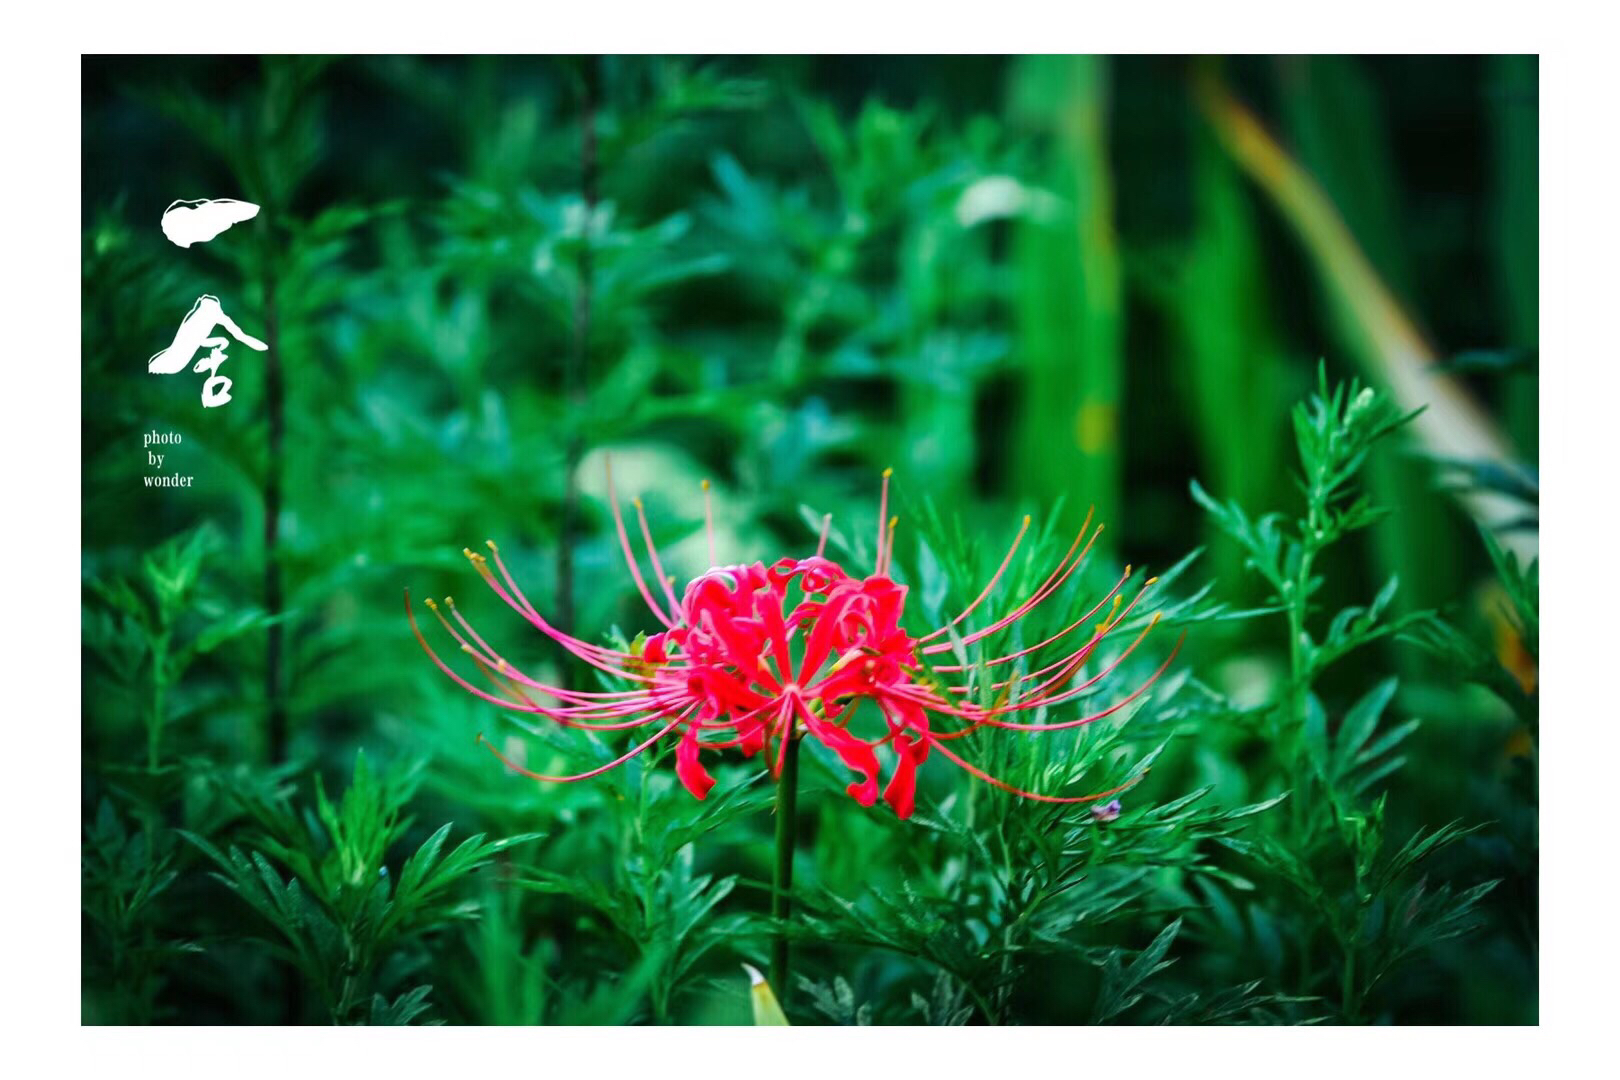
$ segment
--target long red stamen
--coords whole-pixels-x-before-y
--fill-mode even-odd
[[[653,542],[642,501],[638,498],[633,501],[645,545],[652,564],[655,576],[663,587],[670,610],[677,623],[679,620],[680,605],[673,590],[672,577],[666,577],[656,548]]]
[[[590,771],[569,776],[552,776],[536,773],[513,762],[480,732],[476,739],[510,769],[534,780],[546,782],[569,783],[592,778],[600,775],[627,762],[642,753],[663,737],[675,729],[690,713],[689,709],[649,738],[615,760]]]
[[[888,509],[889,484],[893,469],[888,467],[883,471],[880,501],[877,523],[876,550],[873,572],[881,574],[884,561],[885,537],[888,518]]]
[[[567,727],[593,731],[612,731],[627,730],[645,725],[662,713],[661,708],[648,712],[654,706],[645,701],[638,704],[635,713],[647,713],[636,719],[614,723],[592,723],[570,718],[560,723]],[[524,703],[537,709],[538,705],[516,684],[504,676],[500,669],[494,669],[474,655],[474,663],[496,688],[511,692]]]
[[[1036,590],[1010,613],[987,627],[969,634],[961,639],[961,644],[966,645],[972,644],[1003,629],[1028,613],[1058,590],[1079,566],[1091,549],[1102,529],[1101,525],[1076,556],[1076,551],[1089,526],[1090,514],[1086,523],[1058,565]],[[926,654],[936,654],[952,649],[953,643],[945,642],[929,646],[921,650]]]
[[[1031,516],[1025,515],[1020,528],[1001,563],[978,597],[950,622],[918,639],[919,644],[926,643],[946,633],[952,628],[958,625],[989,597],[1010,563],[1031,523]]]
[[[796,728],[798,723],[797,710],[804,709],[796,694],[790,692],[784,699],[783,707],[778,722],[782,729],[780,742],[773,771],[774,775],[780,776],[785,764],[786,755],[790,741],[796,737]]]
[[[974,707],[956,708],[941,701],[919,702],[930,710],[970,721],[971,727],[935,737],[954,738],[969,734],[983,726],[990,726],[1012,730],[1033,731],[1061,730],[1086,725],[1111,715],[1133,702],[1155,684],[1174,660],[1185,638],[1184,632],[1170,653],[1155,672],[1140,686],[1128,696],[1106,709],[1074,720],[1047,724],[1030,724],[1001,720],[1001,715],[1039,706],[1054,707],[1065,703],[1084,691],[1084,687],[1050,700],[1022,702],[1007,706],[987,708]]]
[[[626,675],[616,665],[636,659],[626,653],[613,651],[575,638],[553,627],[536,613],[526,609],[527,602],[520,603],[495,578],[484,557],[465,548],[463,553],[490,588],[505,602],[545,635],[583,661],[617,677],[639,678],[638,676]],[[508,583],[512,584],[511,575],[506,571],[496,551],[497,563]]]
[[[1132,778],[1122,785],[1106,791],[1084,796],[1057,796],[1025,791],[995,777],[957,755],[935,737],[928,740],[930,747],[938,751],[949,760],[980,779],[1000,789],[1021,797],[1042,802],[1062,804],[1081,804],[1107,798],[1120,793],[1134,786],[1145,777],[1145,773]]]
[[[1122,575],[1112,588],[1089,610],[1060,631],[1036,645],[977,664],[965,665],[936,665],[931,669],[936,672],[956,672],[999,666],[1044,649],[1091,620],[1103,606],[1117,594],[1129,577],[1127,573]],[[1149,580],[1148,584],[1155,582],[1157,578]]]
[[[1021,676],[993,684],[992,689],[998,690],[1021,683],[1034,681],[1059,670],[1066,672],[1048,681],[1031,693],[1031,699],[1060,685],[1087,661],[1096,648],[1131,612],[1146,593],[1145,588],[1137,593],[1129,605],[1120,611],[1120,599],[1115,595],[1113,612],[1099,624],[1085,644],[1062,658]],[[953,693],[967,693],[968,687],[951,687]]]
[[[1111,714],[1129,704],[1148,690],[1166,671],[1177,656],[1186,636],[1184,631],[1167,657],[1149,678],[1132,693],[1113,706],[1096,714],[1076,720],[1044,725],[1022,724],[993,718],[986,721],[989,725],[1018,730],[1045,731],[1080,726]],[[1032,704],[1022,702],[998,711],[1002,713],[1020,711],[1033,707],[1037,704],[1050,707],[1062,705],[1083,693],[1087,687],[1081,687],[1048,700]]]
[[[532,619],[543,620],[536,609],[519,587],[507,568],[496,544],[492,539],[488,539],[485,544],[489,549],[502,578],[513,596],[519,603],[519,611]]]
[[[1100,643],[1111,634],[1142,598],[1143,589],[1123,611],[1100,624],[1087,644],[1074,652],[1067,661],[1059,661],[1027,676],[1021,677],[1019,681],[1041,677],[1057,667],[1060,671],[1015,702],[1004,706],[1002,711],[1022,710],[1053,702],[1061,689],[1076,676]],[[1084,690],[1106,675],[1123,660],[1128,651],[1113,659],[1113,664],[1079,686],[1061,692],[1061,700],[1073,700]],[[1142,637],[1157,624],[1156,617],[1143,632]]]
[[[988,641],[1064,590],[1102,532],[1089,514],[1067,551],[1035,587],[978,630],[967,628],[967,619],[994,598],[1032,524],[1027,515],[994,573],[970,605],[922,640],[910,637],[903,625],[908,590],[893,579],[898,517],[889,515],[889,470],[884,470],[872,572],[856,578],[825,558],[832,514],[823,516],[815,557],[718,567],[711,486],[703,480],[704,522],[710,569],[678,593],[660,558],[642,500],[632,500],[656,588],[643,576],[608,465],[607,494],[621,551],[641,598],[666,629],[636,647],[616,649],[578,639],[550,625],[524,594],[492,541],[489,558],[465,551],[474,568],[500,599],[571,655],[632,689],[583,691],[544,684],[512,666],[447,597],[443,612],[429,599],[434,617],[497,693],[475,687],[430,647],[405,596],[410,630],[438,669],[481,701],[571,727],[606,732],[655,726],[658,731],[606,764],[575,775],[549,776],[518,765],[481,734],[478,741],[513,771],[537,781],[567,783],[601,776],[679,731],[675,773],[690,793],[702,800],[716,782],[699,761],[700,752],[738,748],[780,775],[792,740],[806,735],[819,741],[859,776],[847,789],[862,806],[874,804],[883,770],[876,751],[887,746],[898,756],[883,797],[902,818],[912,815],[917,769],[932,749],[979,779],[1018,796],[1051,803],[1085,803],[1112,796],[1140,780],[1140,775],[1112,790],[1079,797],[1020,790],[960,756],[946,745],[988,727],[1039,733],[1081,726],[1122,711],[1146,695],[1177,657],[1182,642],[1140,686],[1102,710],[1067,721],[1029,723],[1014,717],[1079,700],[1128,661],[1156,624],[1157,617],[1096,667],[1092,660],[1145,596],[1153,578],[1121,609],[1130,568],[1087,613],[1033,646],[974,650],[1005,655],[928,668],[926,657]],[[984,677],[982,705],[969,700],[976,676],[955,687],[934,677],[1017,663],[1001,680]],[[866,739],[849,732],[851,721],[868,698],[880,709],[887,731],[880,738]],[[1113,606],[1077,648],[1048,649],[1069,637],[1111,602]],[[518,726],[540,734],[540,723],[518,721]]]
[[[716,548],[714,524],[709,480],[705,478],[701,482],[703,496],[708,555],[708,563],[710,568],[717,566]]]
[[[610,459],[606,462],[607,494],[624,558],[633,580],[649,609],[666,628],[673,628],[676,624],[675,619],[656,604],[642,576],[638,562],[633,552],[617,498],[612,476]]]
[[[470,683],[440,658],[427,642],[416,621],[407,590],[406,597],[406,613],[413,633],[419,644],[438,668],[465,690],[485,701],[513,711],[542,715],[565,724],[573,722],[567,714],[537,704],[532,706],[520,706],[504,698],[495,696]]]
[[[506,673],[508,677],[531,688],[564,701],[571,701],[577,704],[630,698],[643,695],[645,690],[605,692],[574,691],[538,682],[510,664],[483,639],[455,605],[453,598],[446,596],[445,602],[455,620],[480,649],[470,649],[468,644],[444,618],[430,598],[426,601],[447,631],[474,657]],[[646,682],[645,676],[635,676],[616,667],[599,665],[605,672]]]

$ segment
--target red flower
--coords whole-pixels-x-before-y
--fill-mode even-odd
[[[550,625],[518,588],[492,541],[489,556],[464,552],[491,589],[533,626],[579,660],[627,684],[622,691],[583,691],[540,683],[514,668],[483,639],[451,601],[426,604],[496,690],[494,694],[468,682],[432,650],[418,628],[407,596],[406,610],[419,643],[444,673],[471,693],[504,708],[548,718],[564,726],[601,731],[652,728],[653,732],[609,764],[574,776],[544,776],[517,765],[479,737],[509,768],[537,780],[569,782],[597,776],[669,738],[676,739],[675,768],[681,783],[700,800],[716,783],[701,763],[703,754],[728,749],[763,758],[775,774],[789,739],[806,735],[820,742],[856,775],[846,790],[866,807],[879,798],[882,750],[895,764],[881,795],[902,819],[913,811],[917,770],[934,752],[988,783],[1027,799],[1078,804],[1108,798],[1124,788],[1075,797],[1024,791],[988,774],[959,755],[950,744],[986,727],[1038,732],[1077,727],[1113,714],[1141,696],[1173,661],[1175,651],[1135,690],[1102,711],[1059,722],[1035,723],[1020,719],[1025,713],[1070,703],[1114,671],[1158,622],[1157,614],[1110,664],[1077,685],[1072,682],[1103,641],[1138,604],[1155,580],[1150,578],[1122,610],[1121,591],[1131,576],[1130,567],[1092,609],[1040,643],[970,665],[933,663],[1002,632],[1058,592],[1086,556],[1102,527],[1090,530],[1090,516],[1056,569],[1006,615],[971,630],[965,623],[992,595],[1030,526],[1027,517],[997,571],[976,599],[946,625],[915,638],[903,627],[907,588],[889,577],[895,521],[887,518],[888,472],[884,473],[874,574],[858,579],[825,557],[826,526],[814,557],[717,567],[688,582],[679,598],[664,571],[638,499],[635,509],[660,598],[642,577],[608,473],[608,490],[627,567],[647,606],[665,628],[628,652],[573,638]],[[969,685],[949,685],[968,671],[993,672],[1023,659],[1032,670],[991,682],[989,705],[968,700]],[[864,706],[882,721],[876,738],[860,738],[850,727]],[[1106,606],[1110,612],[1090,630],[1071,638]],[[711,559],[714,533],[704,484]]]

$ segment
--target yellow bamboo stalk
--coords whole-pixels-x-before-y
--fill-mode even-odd
[[[1516,464],[1509,441],[1461,382],[1437,367],[1435,352],[1375,270],[1324,190],[1217,78],[1206,74],[1197,83],[1196,98],[1222,146],[1273,202],[1298,235],[1347,323],[1365,340],[1364,360],[1403,408],[1428,407],[1412,426],[1420,443],[1435,457],[1490,462],[1511,468]],[[1488,491],[1459,492],[1460,502],[1476,521],[1492,530],[1522,515],[1522,508],[1508,498]],[[1526,560],[1537,553],[1537,534],[1515,529],[1500,536],[1502,544]]]

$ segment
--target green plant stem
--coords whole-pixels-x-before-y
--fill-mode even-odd
[[[1359,1009],[1359,997],[1356,987],[1356,955],[1353,947],[1346,950],[1342,980],[1342,1002],[1341,1006],[1342,1020],[1348,1024],[1358,1023],[1357,1016]]]
[[[570,410],[570,431],[566,445],[566,471],[565,490],[556,559],[558,625],[567,633],[576,629],[574,549],[577,543],[580,521],[580,492],[578,472],[585,445],[581,424],[587,411],[589,393],[594,282],[594,223],[599,196],[599,175],[597,117],[600,95],[600,57],[591,56],[583,58],[579,123],[580,145],[580,192],[585,214],[585,223],[580,240],[572,322],[572,342],[565,366],[564,394]]]
[[[772,946],[770,980],[780,1003],[785,1006],[789,992],[789,940],[785,925],[791,914],[791,893],[793,862],[796,834],[796,807],[800,737],[795,733],[789,737],[784,749],[776,803],[775,857],[773,873],[771,915],[779,927]]]
[[[1312,677],[1305,651],[1311,577],[1315,557],[1321,549],[1322,506],[1325,499],[1323,470],[1318,466],[1309,478],[1310,484],[1307,493],[1307,514],[1301,536],[1299,564],[1288,595],[1290,678],[1290,713],[1291,779],[1293,794],[1291,812],[1295,821],[1297,833],[1303,834],[1309,823],[1307,798],[1307,771],[1305,737]]]
[[[168,635],[166,631],[152,644],[153,688],[151,714],[147,726],[147,772],[155,775],[161,762],[161,743],[165,724],[168,669]]]
[[[959,981],[984,1017],[989,1026],[999,1026],[998,1013],[994,1007],[969,980],[957,975]]]
[[[1309,711],[1310,679],[1304,655],[1309,584],[1314,551],[1308,537],[1303,540],[1298,573],[1293,581],[1288,614],[1290,638],[1289,645],[1290,666],[1289,733],[1291,785],[1294,793],[1291,810],[1296,822],[1296,831],[1302,830],[1306,821],[1305,732]]]
[[[265,401],[268,441],[263,497],[264,603],[271,620],[266,627],[265,686],[267,709],[266,749],[270,763],[279,765],[287,760],[289,735],[287,702],[283,683],[284,631],[281,621],[272,617],[281,614],[285,596],[278,534],[284,495],[285,382],[280,314],[277,303],[277,275],[273,268],[266,271],[263,287],[267,352],[265,356]],[[267,266],[274,267],[267,256]]]

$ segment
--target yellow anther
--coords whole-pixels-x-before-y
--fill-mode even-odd
[[[461,650],[469,654],[475,653],[471,646],[466,644],[461,644]]]
[[[1149,578],[1145,581],[1144,586],[1151,586],[1157,583],[1159,580],[1159,576],[1154,576]]]
[[[425,603],[430,609],[436,612],[437,610],[437,603],[431,598],[425,598]]]
[[[454,603],[453,597],[449,596],[446,596],[444,601],[446,605],[453,608],[455,606]]]
[[[498,551],[496,543],[491,539],[487,539],[486,542],[487,547],[493,552]]]
[[[1161,612],[1155,612],[1150,621],[1150,627],[1156,625],[1162,617],[1163,613]]]
[[[1116,595],[1114,598],[1112,608],[1109,615],[1102,620],[1097,626],[1096,632],[1100,634],[1105,633],[1113,627],[1116,617],[1120,609],[1122,598]]]
[[[1032,520],[1032,515],[1026,514],[1023,518],[1023,525],[1027,527],[1031,524]]]
[[[1132,568],[1131,564],[1127,564],[1124,571],[1124,576],[1128,578],[1132,572]]]
[[[634,498],[632,501],[633,506],[638,510],[644,509],[641,498]]]
[[[477,555],[468,547],[464,547],[463,552],[464,557],[466,557],[471,560],[477,558]]]
[[[498,672],[504,675],[507,671],[509,666],[507,662],[504,658],[498,658],[497,669]]]
[[[710,488],[710,482],[706,477],[700,481],[702,491],[708,491]]]
[[[889,525],[890,529],[895,528],[898,522],[898,515],[890,518]]]
[[[883,478],[887,479],[893,476],[893,468],[889,467],[884,470],[882,474]]]

